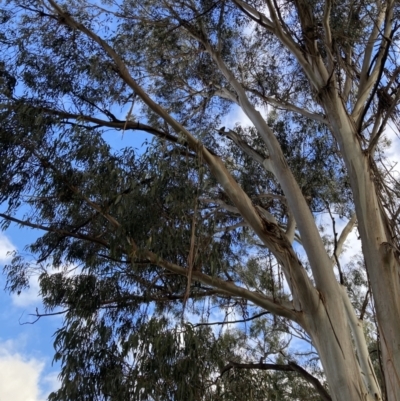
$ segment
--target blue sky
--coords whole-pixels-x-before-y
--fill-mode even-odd
[[[36,276],[31,278],[30,288],[19,295],[3,291],[6,281],[4,274],[0,274],[0,401],[45,401],[50,392],[58,388],[59,384],[57,377],[60,369],[60,365],[52,364],[53,354],[53,334],[62,324],[62,316],[54,316],[43,318],[34,324],[25,323],[34,320],[29,314],[35,312],[37,308],[43,312],[42,304],[38,293],[39,289]],[[10,259],[9,252],[16,250],[23,252],[26,245],[33,242],[39,233],[35,229],[23,228],[12,224],[6,232],[0,232],[0,271]],[[152,140],[147,133],[127,131],[122,137],[121,132],[107,131],[103,136],[110,145],[116,150],[128,146],[132,146],[140,152],[146,140]],[[128,110],[121,110],[118,114],[120,118],[124,118]]]
[[[20,295],[11,295],[2,290],[5,285],[5,276],[0,273],[0,401],[45,401],[49,393],[59,387],[58,376],[60,365],[52,364],[53,354],[53,334],[62,324],[62,316],[55,316],[44,318],[33,324],[21,324],[33,319],[28,315],[35,312],[36,308],[43,310],[41,301],[38,295],[38,286],[35,277],[31,281],[31,288]],[[36,237],[38,233],[33,230],[12,225],[6,232],[0,232],[0,271],[10,258],[6,253],[16,250],[23,251],[25,245],[30,244]],[[105,132],[104,137],[115,150],[127,146],[132,146],[138,149],[142,148],[143,143],[152,137],[144,133],[128,131],[122,136],[121,132],[110,131]],[[235,109],[221,122],[221,126],[232,128],[236,122],[246,125],[250,125],[248,119],[241,110]],[[349,248],[354,252],[350,252],[344,257],[348,259],[359,247],[359,243],[354,232],[349,239]],[[397,141],[397,147],[390,152],[392,160],[396,160],[400,154],[400,148]],[[129,103],[123,110],[114,113],[117,117],[124,118],[130,107]],[[330,219],[326,216],[319,216],[319,223],[326,224]],[[339,233],[345,222],[339,222],[337,229]]]
[[[11,295],[2,290],[5,285],[5,276],[0,273],[0,401],[45,401],[49,393],[59,387],[58,374],[61,366],[52,363],[53,353],[53,334],[62,324],[62,316],[56,316],[43,318],[34,324],[21,324],[33,318],[28,315],[35,312],[36,308],[43,310],[41,301],[38,295],[38,286],[35,276],[31,281],[31,287],[19,296],[15,294]],[[14,250],[23,251],[26,244],[30,243],[35,239],[37,234],[34,230],[11,225],[6,232],[0,232],[0,270],[10,258],[7,253]],[[115,149],[132,146],[140,151],[143,147],[146,140],[151,140],[150,136],[144,133],[128,131],[122,136],[121,132],[110,131],[104,133],[104,138]],[[230,128],[237,123],[249,126],[249,121],[240,109],[234,109],[220,124]],[[360,249],[360,244],[354,231],[347,241],[349,251],[343,255],[343,262],[348,262],[352,255]],[[392,162],[397,162],[400,154],[400,147],[393,132],[388,134],[394,141],[394,147],[388,153]],[[329,225],[330,221],[329,216],[321,215],[317,217],[318,224]],[[119,118],[124,118],[131,105],[127,105],[125,109],[117,113]],[[337,221],[337,229],[339,233],[347,221]],[[217,321],[224,320],[222,316],[213,316]],[[231,316],[229,320],[234,320],[236,316]]]
[[[5,284],[5,276],[1,273],[5,264],[11,259],[8,253],[17,250],[22,253],[26,245],[33,242],[39,233],[33,229],[21,228],[12,224],[6,232],[0,232],[0,401],[45,401],[49,393],[60,386],[57,377],[61,366],[52,364],[53,354],[53,334],[62,324],[62,316],[54,316],[41,319],[34,324],[21,324],[33,319],[29,314],[35,312],[37,307],[42,312],[43,310],[41,301],[38,295],[39,288],[35,276],[31,281],[31,287],[19,296],[3,291]],[[132,146],[139,150],[145,141],[152,138],[145,133],[128,131],[123,134],[109,130],[103,136],[114,149],[120,149],[126,146]],[[225,119],[220,126],[233,127],[238,122],[248,125],[249,121],[241,110],[235,109]],[[123,110],[112,110],[118,118],[124,119],[132,105],[128,104]],[[137,115],[136,110],[133,110],[133,114]]]
[[[54,316],[43,318],[34,324],[21,324],[33,320],[29,313],[35,313],[36,308],[43,312],[42,304],[38,292],[39,288],[36,277],[31,278],[31,287],[19,296],[15,294],[10,295],[3,290],[6,282],[4,274],[0,274],[0,401],[45,401],[49,393],[59,387],[58,374],[61,366],[52,363],[53,355],[53,334],[62,324],[62,316]],[[0,271],[10,259],[8,253],[17,250],[22,253],[26,245],[34,241],[37,235],[37,231],[12,224],[6,232],[0,232]],[[143,147],[146,140],[152,140],[147,133],[127,131],[122,137],[122,133],[109,130],[102,137],[115,149],[120,149],[127,146],[132,146],[140,151]],[[232,128],[236,122],[248,125],[249,121],[241,110],[235,109],[226,117],[221,125]],[[121,119],[125,117],[130,107],[128,104],[125,109],[115,113]]]
[[[29,318],[28,313],[34,313],[36,307],[41,308],[41,303],[37,295],[38,289],[36,281],[32,281],[33,286],[19,297],[15,295],[11,296],[4,291],[0,291],[0,400],[29,401],[39,401],[46,399],[45,395],[58,386],[57,382],[58,366],[52,366],[52,335],[62,321],[58,318],[50,318],[36,324],[20,325]],[[22,249],[26,242],[33,237],[33,233],[26,230],[11,227],[7,233],[0,233],[0,265],[3,266],[9,259],[7,253],[17,248]],[[5,279],[3,274],[0,278],[0,285],[4,289]]]

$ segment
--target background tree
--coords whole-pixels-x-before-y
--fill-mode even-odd
[[[6,269],[9,291],[20,291],[27,285],[31,269],[39,269],[41,294],[48,312],[64,313],[64,325],[55,335],[56,360],[61,360],[62,388],[50,396],[51,400],[88,399],[249,399],[400,400],[400,347],[399,186],[393,168],[385,157],[385,128],[396,126],[399,99],[398,30],[399,5],[393,1],[316,1],[167,0],[70,2],[9,0],[1,8],[0,42],[3,50],[0,67],[1,101],[0,150],[1,200],[7,209],[0,214],[4,227],[13,222],[45,232],[30,246],[32,261],[17,254]],[[144,131],[156,138],[141,155],[129,148],[116,153],[100,137],[107,130]],[[342,267],[339,259],[346,237],[357,223],[363,251],[359,262]],[[215,308],[243,315],[225,330],[212,330],[211,314]],[[235,107],[240,107],[254,126],[221,127],[221,120]],[[314,221],[317,211],[332,215],[333,236],[327,237]],[[335,215],[349,220],[340,236],[335,230]],[[118,108],[130,106],[125,121],[116,116]]]

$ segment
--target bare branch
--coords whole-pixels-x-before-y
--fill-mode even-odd
[[[337,251],[337,239],[336,224],[335,219],[332,214],[330,208],[329,204],[327,204],[327,209],[330,216],[331,217],[333,234],[334,238],[334,248],[333,257],[335,261],[338,268],[339,273],[340,283],[342,286],[344,283],[344,278],[341,266],[338,258]]]
[[[300,47],[287,32],[284,31],[280,24],[280,20],[275,11],[274,6],[270,0],[266,0],[271,18],[266,17],[266,16],[247,3],[241,0],[232,0],[235,4],[243,13],[256,22],[276,35],[279,40],[295,57],[309,78],[315,88],[321,88],[328,77],[327,72],[325,79],[318,74],[315,73],[308,61],[305,57]]]
[[[345,102],[347,102],[348,99],[352,88],[353,82],[353,76],[356,74],[354,70],[355,67],[354,67],[352,59],[352,47],[351,49],[350,45],[345,53],[344,68],[346,72],[346,76],[343,88],[343,95],[342,95]]]
[[[368,303],[369,299],[370,292],[370,288],[368,288],[362,305],[361,308],[359,320],[362,321],[364,317]]]
[[[198,199],[203,203],[210,204],[216,204],[223,208],[231,213],[235,214],[240,215],[240,213],[237,207],[230,205],[229,205],[225,202],[219,199],[213,199],[203,198]]]
[[[204,203],[214,203],[219,205],[220,206],[224,209],[230,212],[235,214],[240,215],[240,214],[239,210],[235,207],[227,204],[223,201],[218,199],[211,199],[201,198],[200,201]],[[257,204],[255,207],[259,213],[261,213],[264,219],[265,219],[269,222],[277,225],[277,222],[274,216],[266,210]]]
[[[354,212],[351,216],[350,220],[348,221],[346,225],[343,229],[337,241],[334,253],[331,258],[332,263],[335,263],[337,259],[341,254],[343,249],[343,246],[349,234],[350,234],[354,227],[356,223],[357,219],[357,217],[355,213]]]
[[[291,211],[289,211],[288,214],[288,219],[286,231],[286,235],[290,243],[294,243],[293,242],[295,239],[296,222],[293,215]]]
[[[215,232],[227,232],[235,230],[238,228],[243,227],[248,227],[248,225],[246,222],[242,221],[242,222],[237,223],[233,225],[221,228],[215,230]]]
[[[55,115],[61,118],[72,119],[79,121],[83,121],[93,123],[99,126],[104,127],[108,127],[113,128],[119,130],[136,130],[146,132],[150,134],[169,141],[173,143],[178,143],[184,146],[186,145],[185,142],[180,141],[178,137],[172,135],[166,132],[153,127],[146,124],[140,123],[139,121],[121,120],[116,120],[110,121],[104,120],[86,115],[80,114],[69,113],[64,111],[59,110],[51,109],[45,107],[29,106],[39,111],[42,111],[51,115]],[[209,151],[213,153],[210,149]]]
[[[242,151],[255,161],[259,163],[259,164],[263,166],[263,164],[265,159],[266,158],[257,151],[247,144],[247,142],[242,138],[234,131],[230,129],[226,130],[219,130],[220,135],[226,136],[227,137],[233,141]]]
[[[342,297],[349,324],[352,332],[354,341],[357,351],[357,356],[361,372],[366,383],[366,387],[371,397],[377,399],[382,399],[380,387],[370,357],[364,335],[363,325],[362,322],[357,319],[354,308],[351,303],[344,286],[341,286]]]
[[[369,143],[368,152],[373,156],[377,144],[386,127],[388,121],[393,115],[396,111],[395,110],[398,102],[400,98],[400,88],[398,88],[395,94],[394,98],[391,99],[391,103],[388,109],[385,114],[385,116],[382,120],[381,116],[382,112],[377,116],[373,130],[371,136],[370,145]],[[376,129],[379,124],[380,124],[379,129]]]
[[[19,320],[19,324],[21,325],[32,324],[36,323],[40,318],[44,317],[53,316],[62,315],[68,312],[71,309],[67,309],[62,311],[57,312],[40,314],[38,311],[38,309],[36,309],[36,313],[34,314],[29,314],[29,316],[34,316],[36,319],[30,322],[29,321],[21,323],[22,314]]]
[[[199,323],[194,325],[194,327],[205,326],[219,325],[234,324],[241,323],[245,323],[266,315],[271,313],[267,311],[268,312],[262,312],[245,319],[236,320],[232,321],[228,321],[210,322],[205,322]]]
[[[385,2],[379,3],[381,2],[376,2],[376,3],[380,9],[377,17],[373,24],[373,28],[367,42],[364,53],[363,63],[361,68],[360,77],[359,89],[362,91],[368,78],[368,72],[370,69],[370,65],[372,54],[376,40],[380,31],[380,27],[384,19],[386,8]]]
[[[191,230],[190,247],[189,254],[187,259],[189,270],[187,277],[187,285],[183,300],[183,307],[185,308],[186,301],[189,297],[190,293],[190,288],[192,277],[192,273],[194,268],[195,246],[196,221],[198,204],[198,195],[196,196],[194,208],[191,225]]]
[[[269,96],[265,96],[258,91],[257,90],[245,87],[246,91],[248,91],[252,93],[267,103],[281,109],[294,112],[302,115],[315,121],[320,122],[325,124],[329,124],[329,123],[325,116],[317,113],[314,113],[303,108],[297,106],[288,102],[282,101]]]
[[[241,0],[232,0],[235,5],[246,15],[254,21],[267,29],[272,31],[274,28],[274,23],[264,14],[258,11],[254,8],[245,2]]]
[[[293,368],[293,370],[300,374],[305,380],[312,384],[321,397],[324,401],[330,401],[331,399],[330,395],[329,394],[325,389],[318,379],[313,376],[306,371],[305,369],[293,362],[289,362],[288,364]]]
[[[328,56],[328,68],[332,71],[334,67],[333,60],[332,36],[330,26],[330,21],[329,23],[332,3],[332,0],[326,0],[325,3],[323,19],[322,21],[325,33],[325,46]]]
[[[319,380],[294,362],[290,362],[286,365],[280,364],[254,363],[237,363],[232,361],[221,370],[221,376],[226,372],[233,368],[238,369],[248,369],[269,370],[295,372],[299,373],[304,379],[312,385],[324,401],[333,401],[329,394]]]
[[[370,74],[361,86],[360,82],[357,100],[352,112],[352,116],[357,122],[357,127],[361,127],[363,118],[368,108],[372,98],[378,87],[380,76],[382,75],[385,62],[387,58],[389,46],[391,45],[393,36],[395,29],[392,29],[393,16],[394,0],[386,1],[385,25],[382,34],[381,44],[375,59],[373,62],[375,63]],[[366,103],[369,96],[369,101]]]

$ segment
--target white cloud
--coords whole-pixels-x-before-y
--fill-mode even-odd
[[[18,307],[37,306],[41,305],[41,299],[39,296],[39,289],[40,289],[38,281],[38,277],[36,275],[30,278],[29,283],[30,287],[22,291],[19,295],[15,293],[11,294],[12,304]],[[1,398],[0,401],[4,401]]]
[[[400,172],[399,174],[400,168],[400,145],[399,134],[395,132],[390,125],[385,131],[386,136],[391,142],[391,146],[387,149],[385,153],[389,161],[394,168],[391,172],[392,176],[399,180]]]
[[[42,299],[39,294],[40,290],[38,279],[39,278],[38,274],[33,274],[29,280],[29,288],[22,291],[19,295],[14,292],[11,296],[12,302],[14,306],[24,308],[29,306],[38,307],[42,304]],[[80,266],[76,266],[71,264],[68,264],[58,269],[54,269],[54,272],[60,272],[61,270],[65,270],[67,276],[71,277],[77,274],[81,273],[82,269]]]
[[[228,128],[233,129],[235,126],[235,124],[239,124],[243,127],[246,127],[253,126],[253,123],[251,121],[240,107],[235,106],[231,112],[222,120],[222,125]]]
[[[45,399],[41,395],[39,383],[41,373],[44,367],[44,362],[35,358],[26,357],[17,352],[15,348],[16,341],[7,341],[0,343],[0,401],[6,401],[10,400],[17,401],[41,401]]]
[[[12,243],[7,236],[0,232],[0,263],[4,263],[10,260],[10,255],[8,255],[8,253],[14,251],[16,248]],[[0,399],[0,401],[4,401],[2,400]]]
[[[361,242],[357,236],[357,231],[355,227],[354,227],[347,237],[345,243],[342,254],[341,253],[340,258],[341,263],[346,264],[350,262],[354,257],[357,253],[358,255],[361,251]],[[331,218],[328,213],[320,213],[317,218],[317,224],[321,225],[325,227],[325,233],[333,238],[333,231],[332,222]],[[339,239],[342,231],[348,223],[348,219],[340,218],[335,214],[335,229]]]
[[[59,375],[57,372],[53,372],[43,377],[43,379],[41,382],[43,385],[44,390],[45,388],[44,394],[45,392],[46,396],[52,392],[57,390],[60,388],[61,384],[59,379]]]

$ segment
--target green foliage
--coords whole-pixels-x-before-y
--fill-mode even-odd
[[[6,210],[0,215],[3,229],[13,222],[39,230],[40,236],[25,248],[31,257],[16,254],[5,268],[8,291],[18,293],[28,286],[31,273],[39,273],[40,291],[46,311],[63,313],[63,325],[55,334],[55,361],[61,362],[61,388],[49,396],[50,401],[91,400],[321,400],[315,389],[296,372],[244,368],[241,364],[285,364],[296,361],[324,383],[325,379],[310,338],[299,326],[280,317],[271,316],[248,300],[201,282],[200,273],[286,303],[292,300],[281,267],[253,232],[204,163],[201,155],[188,148],[184,134],[174,131],[132,91],[122,72],[101,46],[40,1],[8,0],[0,10],[0,200]],[[281,146],[285,158],[313,214],[332,208],[342,217],[349,217],[354,207],[347,174],[337,143],[327,128],[324,112],[297,61],[272,34],[255,25],[233,2],[204,0],[182,1],[107,1],[91,3],[69,0],[61,6],[76,21],[102,37],[118,54],[132,78],[155,100],[220,159],[254,204],[271,214],[284,232],[291,216],[281,187],[276,178],[220,129],[223,122],[264,161],[270,155],[257,129],[228,121],[238,102],[230,81],[226,80],[197,36],[205,35],[256,106],[262,109]],[[372,28],[366,17],[377,13],[373,1],[334,1],[331,18],[336,74],[339,82],[343,50],[351,46],[358,60],[365,38]],[[150,126],[142,129],[157,137],[139,151],[128,146],[117,152],[102,137],[110,129],[122,131],[127,136],[144,122]],[[357,312],[365,311],[363,303],[368,282],[361,263],[347,266],[345,283]],[[277,3],[288,22],[286,28],[304,52],[306,43],[292,2]],[[313,1],[316,47],[323,49],[322,18],[325,1]],[[380,371],[375,326],[368,323],[367,330],[376,370]],[[296,104],[308,112],[302,115],[288,108],[267,106],[271,98],[283,105]],[[165,263],[175,264],[193,273],[190,283],[186,275],[165,270]],[[135,106],[131,121],[121,121],[120,110]],[[374,313],[369,308],[365,316],[371,324]],[[327,248],[332,248],[333,238],[326,238]],[[149,259],[149,252],[155,254],[159,263]],[[262,1],[249,2],[262,9]],[[367,124],[361,141],[368,137]],[[350,102],[357,88],[351,88]],[[216,319],[220,325],[207,325]],[[329,56],[321,50],[325,62]],[[188,259],[193,246],[193,260]],[[224,326],[224,320],[235,322]]]

